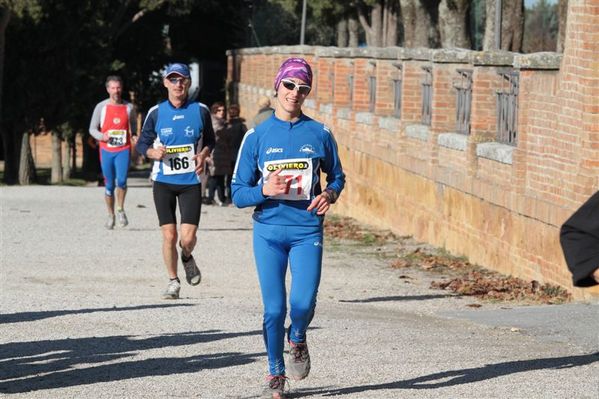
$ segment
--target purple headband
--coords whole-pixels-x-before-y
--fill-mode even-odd
[[[289,58],[281,64],[275,79],[275,91],[278,90],[281,80],[289,77],[300,79],[306,83],[307,85],[311,86],[312,82],[312,71],[310,66],[307,61],[302,58]]]

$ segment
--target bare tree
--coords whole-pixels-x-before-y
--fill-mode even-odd
[[[563,53],[564,49],[566,28],[567,22],[568,0],[559,0],[558,12],[559,24],[558,35],[557,39],[556,52]]]
[[[394,46],[398,44],[398,39],[399,1],[387,0],[384,5],[383,16],[383,32],[385,36],[384,45],[387,46]]]
[[[368,46],[380,47],[382,43],[383,23],[382,25],[383,7],[382,1],[378,1],[370,8],[361,2],[357,7],[359,21],[366,35],[366,41]]]
[[[486,14],[485,35],[483,43],[483,50],[492,50],[497,48],[509,51],[520,52],[522,48],[523,32],[524,23],[523,0],[502,0],[501,15],[500,46],[497,46],[495,38],[495,24],[497,0],[486,0]]]
[[[398,31],[398,14],[399,12],[397,0],[377,0],[369,6],[363,2],[359,2],[357,6],[358,19],[366,34],[367,45],[381,47],[397,45]]]
[[[446,48],[456,47],[470,49],[471,43],[469,33],[466,25],[470,4],[470,0],[441,0],[439,7],[439,27],[441,47]]]
[[[528,53],[544,51],[556,51],[559,26],[558,15],[558,6],[555,4],[550,4],[548,0],[539,0],[533,7],[526,10],[525,25],[524,29],[526,33],[522,47],[522,52]]]
[[[347,47],[348,43],[348,23],[347,19],[344,18],[337,22],[337,47]]]
[[[399,0],[401,11],[401,20],[403,25],[404,37],[403,47],[437,47],[439,34],[437,27],[437,22],[433,19],[437,12],[438,1],[432,0]]]
[[[360,26],[358,21],[355,17],[351,16],[349,17],[348,18],[348,25],[349,43],[349,47],[358,47],[359,43],[359,30]]]
[[[356,18],[352,16],[350,16],[341,19],[337,24],[337,47],[358,47],[359,43],[359,23]]]
[[[62,166],[63,168],[62,159],[62,141],[57,132],[52,132],[51,140],[52,146],[52,150],[51,173],[51,184],[57,184],[63,182],[63,173]]]
[[[4,66],[5,50],[5,35],[6,29],[10,20],[11,12],[7,7],[0,7],[0,130],[1,128],[0,136],[2,140],[4,149],[4,159],[11,155],[7,149],[13,144],[8,142],[12,137],[6,132],[5,128],[2,124],[2,109],[3,87]],[[6,171],[5,181],[12,183],[14,172],[10,170],[10,163],[8,163],[8,171]]]

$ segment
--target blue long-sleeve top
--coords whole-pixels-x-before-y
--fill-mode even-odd
[[[153,169],[151,175],[152,180],[165,183],[185,185],[200,183],[200,177],[194,172],[195,164],[190,158],[199,152],[206,146],[213,150],[215,143],[215,137],[208,108],[203,104],[196,102],[187,102],[177,109],[167,100],[150,109],[143,125],[142,132],[136,145],[136,150],[145,156],[149,148],[155,148],[162,145],[166,147],[167,154],[164,159],[154,162]]]
[[[314,198],[322,192],[320,173],[326,174],[326,189],[335,191],[337,197],[345,186],[345,177],[339,157],[336,142],[330,130],[322,124],[302,114],[296,122],[286,122],[273,115],[254,129],[249,130],[243,138],[232,179],[232,196],[234,204],[239,207],[256,206],[253,217],[257,221],[265,224],[315,226],[322,225],[323,216],[318,216],[315,210],[307,211],[308,206]],[[287,193],[273,197],[265,197],[262,192],[262,187],[269,174],[278,169],[283,169],[280,175],[288,178]]]

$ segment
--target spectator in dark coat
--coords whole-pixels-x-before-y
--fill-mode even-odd
[[[229,107],[229,118],[227,124],[227,129],[230,130],[231,140],[231,167],[233,171],[236,162],[239,149],[244,136],[247,130],[244,119],[240,117],[240,108],[238,104],[231,104]],[[231,173],[227,175],[226,181],[227,191],[227,199],[230,203],[231,195],[231,182],[232,170]]]
[[[273,114],[274,110],[271,106],[270,98],[266,96],[262,96],[258,101],[257,105],[258,105],[259,109],[257,113],[252,122],[252,128],[254,128],[261,123],[267,119]]]
[[[560,233],[560,240],[566,262],[573,278],[573,285],[580,287],[587,287],[594,286],[599,284],[599,191],[593,195],[562,225]]]
[[[233,166],[231,162],[232,156],[232,135],[225,122],[225,105],[221,102],[216,102],[211,106],[212,122],[216,140],[215,146],[210,157],[207,161],[209,174],[208,181],[208,204],[216,203],[221,206],[226,206],[227,202],[225,194],[225,177],[231,175],[233,170]],[[215,193],[218,195],[215,200]]]
[[[233,166],[237,157],[237,153],[239,149],[244,136],[247,130],[245,123],[245,119],[240,117],[240,108],[238,104],[231,104],[229,107],[229,116],[227,124],[227,128],[231,130],[232,142],[233,160]]]

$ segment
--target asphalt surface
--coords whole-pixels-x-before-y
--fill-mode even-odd
[[[17,398],[255,398],[261,393],[266,373],[266,360],[261,333],[261,305],[251,246],[251,210],[204,206],[195,254],[203,274],[203,282],[195,288],[183,283],[180,300],[168,301],[159,298],[168,281],[161,257],[161,238],[147,180],[132,179],[126,204],[130,225],[126,228],[104,229],[105,211],[100,187],[0,187],[1,217],[0,336],[0,397]],[[428,288],[432,277],[419,270],[392,270],[384,258],[366,254],[363,248],[339,244],[325,246],[325,259],[317,312],[308,335],[313,369],[307,380],[291,383],[292,398],[342,397],[347,398],[599,398],[599,303],[545,306],[482,303],[479,309],[466,306],[477,301]]]

